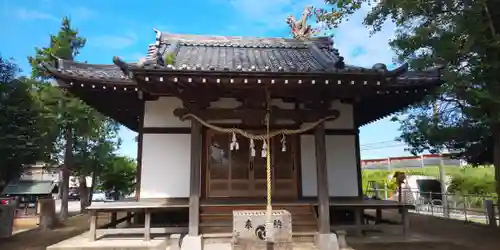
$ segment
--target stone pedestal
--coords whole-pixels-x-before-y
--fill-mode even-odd
[[[187,235],[182,239],[181,250],[202,250],[203,248],[203,241],[201,236],[200,235],[196,236],[191,236]]]
[[[39,224],[39,229],[42,230],[46,230],[51,229],[55,227],[57,223],[56,211],[55,206],[55,200],[53,199],[39,199],[38,202]]]
[[[0,238],[7,238],[11,236],[13,227],[16,209],[16,207],[15,202],[14,204],[2,205],[0,205]]]
[[[233,211],[233,239],[232,244],[234,250],[266,249],[268,244],[273,244],[275,249],[280,249],[285,250],[292,249],[292,220],[290,212],[283,210],[272,210],[271,219],[269,222],[266,210],[240,210],[238,211]]]
[[[315,240],[314,238],[315,245],[318,250],[340,250],[338,241],[337,236],[336,234],[332,233],[329,233],[325,234],[319,234],[315,235]]]
[[[336,232],[338,240],[339,249],[347,249],[348,247],[346,239],[346,232],[342,230],[340,230]]]

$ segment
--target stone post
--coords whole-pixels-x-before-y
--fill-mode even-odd
[[[39,218],[39,229],[42,230],[48,230],[54,228],[57,222],[55,206],[55,200],[50,198],[46,198],[48,199],[42,199],[38,200]]]

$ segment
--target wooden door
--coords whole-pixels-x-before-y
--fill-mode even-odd
[[[298,194],[297,185],[297,181],[294,152],[294,142],[291,136],[290,141],[286,142],[286,151],[282,150],[281,138],[272,138],[270,143],[271,155],[271,176],[272,194],[275,199],[292,199],[296,198]],[[261,151],[262,147],[262,141],[259,141],[255,143],[256,145],[256,156],[251,158],[251,169],[250,173],[251,179],[250,183],[254,197],[267,197],[267,162],[265,157],[262,157]]]
[[[239,149],[231,151],[229,147],[231,135],[212,131],[208,131],[206,135],[207,140],[206,159],[207,174],[206,177],[207,197],[266,197],[267,193],[267,187],[266,158],[261,156],[262,141],[255,141],[256,156],[252,157],[250,151],[250,144],[247,138],[238,137]],[[287,144],[287,150],[283,152],[280,138],[271,139],[271,143],[272,175],[272,189],[273,196],[277,199],[289,199],[297,197],[297,182],[294,157],[294,145],[291,139]]]
[[[295,142],[296,137],[291,136],[286,138],[284,149],[280,138],[276,137],[271,142],[272,164],[272,177],[273,183],[272,187],[274,196],[278,199],[290,199],[297,198],[298,193],[297,186],[298,188],[295,157],[295,151],[296,147]]]
[[[263,155],[261,153],[263,141],[255,141],[255,147],[256,153],[254,157],[251,157],[251,180],[252,192],[254,197],[266,197],[267,193],[267,185],[266,158],[261,156]]]
[[[250,164],[249,145],[249,141],[242,138],[238,140],[239,148],[240,149],[236,150],[230,151],[231,156],[230,179],[230,197],[249,197],[253,195],[250,191],[251,184],[251,180],[250,175],[251,175]]]
[[[207,195],[210,197],[229,197],[230,193],[230,166],[231,162],[229,146],[229,140],[227,134],[217,133],[211,131],[206,133],[207,137],[207,156],[206,155],[207,163]]]
[[[239,149],[231,151],[229,147],[230,141],[230,135],[213,131],[208,131],[207,134],[207,174],[206,178],[207,184],[207,197],[248,197],[252,195],[250,191],[251,185],[249,153],[248,154],[249,142],[246,140],[238,140],[239,145]]]

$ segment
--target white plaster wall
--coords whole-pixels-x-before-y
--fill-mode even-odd
[[[181,100],[175,97],[161,97],[157,100],[151,101],[145,101],[144,127],[190,127],[190,120],[182,121],[173,115],[173,111],[177,108],[182,107],[182,103]]]
[[[317,174],[316,167],[315,146],[315,142],[314,135],[300,135],[301,165],[302,196],[309,196],[317,196]]]
[[[329,190],[329,196],[333,196],[337,197],[342,196],[358,196],[358,188],[355,139],[355,135],[326,135],[327,161],[327,166]],[[301,163],[302,185],[302,192],[303,196],[317,196],[317,176],[316,171],[315,142],[314,135],[301,135]]]
[[[328,129],[353,129],[354,127],[353,105],[351,104],[346,104],[342,103],[338,100],[334,100],[331,105],[331,109],[336,109],[340,111],[340,115],[337,119],[330,121],[325,122],[325,128]]]
[[[140,198],[178,198],[189,197],[190,189],[190,134],[144,134],[143,139],[142,166],[141,179]]]

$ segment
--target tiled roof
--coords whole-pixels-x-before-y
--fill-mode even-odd
[[[121,84],[136,84],[129,77],[125,75],[121,69],[117,66],[113,64],[89,64],[83,63],[60,59],[58,58],[57,67],[47,64],[43,64],[45,68],[50,71],[51,74],[58,76],[69,77],[77,79],[81,79],[87,81],[100,81],[98,82],[108,81],[114,84],[116,83]]]
[[[439,71],[433,70],[418,72],[408,71],[407,64],[393,70],[388,70],[385,64],[379,63],[370,68],[346,65],[343,58],[334,47],[330,37],[322,37],[304,40],[277,38],[232,37],[220,36],[182,35],[165,34],[157,31],[156,42],[150,45],[146,56],[137,63],[125,63],[115,56],[114,63],[109,65],[80,63],[59,59],[57,67],[45,65],[52,74],[61,78],[69,78],[116,84],[135,85],[135,81],[131,79],[124,73],[131,69],[149,68],[188,71],[227,71],[235,73],[239,71],[299,73],[321,73],[328,74],[343,73],[380,74],[385,77],[396,76],[394,84],[404,84],[417,81],[422,83],[428,81],[435,81],[439,79]],[[168,54],[175,57],[174,62],[170,64],[164,60]]]
[[[392,74],[387,69],[386,65],[378,63],[369,68],[346,65],[343,58],[333,46],[333,40],[329,37],[321,37],[304,40],[277,38],[236,37],[220,36],[186,35],[165,34],[157,31],[156,42],[150,45],[146,56],[137,66],[154,67],[166,67],[178,69],[228,71],[271,71],[294,72],[336,72],[340,71],[381,73]],[[175,58],[173,63],[166,61],[167,54]],[[405,69],[406,64],[397,70]]]
[[[16,195],[39,194],[50,194],[56,185],[53,181],[38,181],[24,180],[20,180],[11,182],[3,189],[2,194]]]

